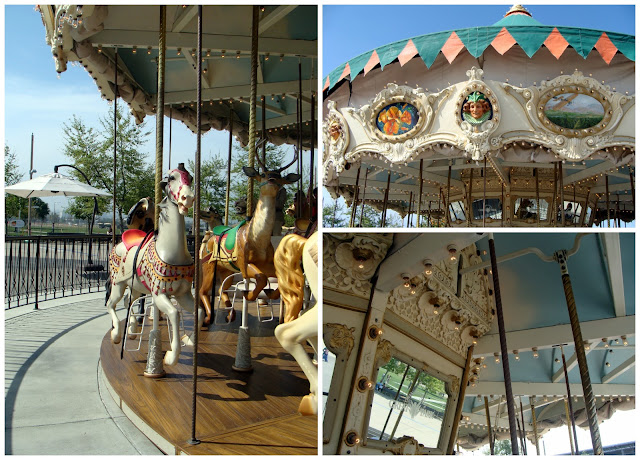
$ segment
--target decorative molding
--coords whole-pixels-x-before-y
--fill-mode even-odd
[[[374,371],[385,365],[390,361],[394,354],[396,350],[392,343],[385,339],[384,339],[379,342],[377,347],[374,367]]]
[[[341,113],[337,110],[335,101],[328,101],[327,106],[330,111],[323,124],[323,134],[325,177],[325,182],[331,179],[332,175],[338,176],[344,170],[346,165],[345,152],[349,144],[349,130],[347,122]]]
[[[471,155],[472,160],[478,161],[486,155],[489,151],[499,147],[500,143],[498,139],[490,139],[491,134],[493,134],[499,125],[501,115],[498,100],[494,92],[483,81],[483,70],[473,67],[466,73],[469,78],[469,81],[459,94],[455,107],[455,112],[454,114],[458,127],[462,130],[463,134],[457,137],[456,142],[457,147],[466,152],[465,156]],[[463,117],[463,107],[469,96],[475,93],[481,93],[490,105],[491,114],[490,118],[482,122],[475,122],[473,117]]]
[[[370,280],[373,276],[378,266],[384,258],[393,241],[393,234],[369,233],[365,234],[323,234],[323,282],[324,286],[343,292],[363,297],[368,299],[371,293],[371,285]]]
[[[338,355],[340,350],[346,350],[346,356],[345,360],[348,360],[355,343],[354,337],[355,327],[350,328],[346,325],[335,323],[327,323],[323,325],[323,338],[329,350]],[[329,330],[331,330],[331,335],[329,336]]]
[[[433,274],[428,277],[424,274],[413,277],[409,282],[416,285],[415,294],[411,294],[410,289],[400,286],[389,293],[388,308],[406,321],[416,326],[461,356],[466,356],[468,347],[472,344],[473,336],[479,337],[489,331],[493,317],[493,298],[489,295],[490,287],[489,280],[482,269],[462,275],[459,294],[457,290],[458,285],[457,265],[453,265],[446,260],[433,265]],[[481,259],[477,254],[475,244],[460,250],[459,262],[466,266],[471,266],[480,263]]]
[[[386,442],[388,447],[387,447],[382,450],[382,452],[389,452],[395,455],[415,455],[420,454],[420,448],[423,447],[416,439],[410,436],[403,436]]]
[[[610,87],[602,84],[593,78],[584,76],[581,71],[576,71],[571,75],[561,75],[549,81],[542,81],[539,86],[524,88],[518,88],[506,83],[501,84],[505,91],[523,105],[529,121],[534,129],[532,134],[518,137],[522,140],[539,143],[550,148],[563,158],[576,161],[583,160],[595,152],[604,148],[620,144],[614,140],[614,133],[626,112],[634,104],[628,104],[635,98],[612,91]],[[589,96],[601,104],[604,110],[604,118],[594,126],[582,129],[571,129],[562,127],[553,123],[545,114],[545,106],[552,97],[560,95],[570,93]]]

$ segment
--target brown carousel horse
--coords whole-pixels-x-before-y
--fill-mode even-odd
[[[298,410],[304,415],[317,415],[317,398],[318,372],[316,367],[304,347],[304,343],[308,341],[316,352],[317,350],[318,315],[317,304],[299,316],[303,304],[305,275],[315,299],[318,295],[318,256],[317,233],[313,233],[308,239],[296,234],[291,234],[284,237],[276,249],[274,261],[283,308],[286,310],[285,317],[285,323],[277,326],[275,330],[275,335],[282,347],[294,357],[304,372],[310,384],[310,394],[303,397]],[[304,265],[304,276],[302,269]]]
[[[254,301],[268,283],[268,277],[275,277],[275,269],[273,264],[274,250],[271,240],[276,218],[276,197],[283,186],[298,181],[300,176],[292,172],[281,178],[281,172],[297,161],[297,151],[293,161],[281,168],[270,172],[258,157],[257,159],[262,168],[262,173],[251,167],[243,167],[243,171],[249,178],[262,180],[260,188],[260,197],[253,216],[249,223],[242,222],[233,228],[225,227],[214,229],[214,236],[201,246],[202,275],[203,279],[199,294],[207,313],[212,311],[209,294],[214,285],[214,270],[218,279],[224,280],[220,288],[221,300],[229,311],[226,321],[230,322],[235,319],[235,312],[226,291],[230,287],[232,279],[229,275],[240,272],[244,279],[255,278],[255,288],[244,295],[248,301]],[[278,298],[279,294],[277,289],[267,296],[272,299]],[[211,317],[207,316],[206,323],[211,324]]]
[[[194,300],[191,289],[194,272],[193,260],[187,249],[186,230],[184,217],[193,205],[192,177],[182,163],[175,169],[171,170],[161,183],[166,195],[160,204],[159,227],[156,234],[144,232],[140,230],[127,230],[122,237],[122,241],[111,250],[109,261],[111,282],[111,292],[107,304],[107,308],[112,320],[111,338],[113,343],[119,343],[122,338],[122,328],[115,311],[115,306],[123,296],[127,287],[131,290],[131,302],[145,293],[151,293],[154,305],[168,318],[172,331],[171,348],[164,357],[164,364],[175,365],[179,357],[181,346],[178,329],[179,325],[178,309],[171,303],[171,297],[175,298],[181,307],[192,313],[194,309]],[[201,308],[198,315],[200,327],[202,323],[203,313]],[[154,315],[155,322],[158,315]]]

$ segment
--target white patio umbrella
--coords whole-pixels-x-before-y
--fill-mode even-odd
[[[73,178],[54,172],[37,177],[29,180],[5,187],[5,192],[25,198],[39,197],[58,196],[111,196],[110,193],[96,188],[87,184],[80,182]]]

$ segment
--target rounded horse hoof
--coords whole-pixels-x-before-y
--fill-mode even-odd
[[[111,340],[113,344],[119,344],[121,340],[120,334],[119,334],[115,329],[111,331]]]
[[[303,397],[298,409],[301,415],[306,416],[313,416],[317,415],[317,403],[315,395],[310,394]]]
[[[236,315],[235,310],[231,310],[225,319],[227,323],[231,323],[235,321],[235,319]]]
[[[177,364],[179,356],[180,355],[172,351],[167,351],[166,353],[163,361],[165,366],[172,366],[176,364]]]

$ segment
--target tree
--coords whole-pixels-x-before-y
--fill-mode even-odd
[[[117,124],[116,207],[119,218],[120,227],[124,228],[124,214],[141,198],[148,196],[153,197],[155,184],[154,167],[145,162],[145,156],[140,150],[147,140],[149,132],[145,130],[144,124],[136,125],[132,118],[125,115],[125,110],[119,107],[115,115]],[[75,114],[70,121],[63,125],[65,139],[64,154],[72,160],[74,165],[86,174],[92,185],[113,193],[113,165],[114,114],[111,110],[100,120],[101,128],[98,133],[91,127],[87,127]],[[68,208],[68,212],[77,218],[90,219],[93,211],[94,201],[92,197],[76,197]],[[112,200],[106,197],[98,197],[98,215],[108,211]],[[72,169],[69,173],[84,182],[83,175]]]
[[[37,197],[31,199],[32,213],[32,218],[34,217],[42,221],[50,214],[50,209],[47,203],[46,203],[41,199]]]
[[[226,196],[226,159],[223,159],[220,153],[201,162],[200,175],[201,179],[200,183],[201,191],[201,209],[207,209],[212,206],[220,216],[224,216]],[[195,162],[189,159],[188,164],[189,171],[195,171]]]
[[[504,439],[506,440],[498,440],[494,442],[494,455],[512,455],[512,451],[511,444],[510,440]],[[490,447],[485,447],[482,452],[485,455],[490,455]]]
[[[326,206],[323,206],[323,226],[329,228],[342,228],[347,226],[349,222],[346,216],[346,208],[342,202],[338,199],[333,201],[332,203]]]
[[[17,183],[21,180],[23,174],[19,170],[17,162],[17,154],[10,149],[6,144],[4,153],[5,159],[5,186],[13,185]],[[5,194],[5,220],[11,217],[26,216],[27,212],[28,200],[11,194]]]

